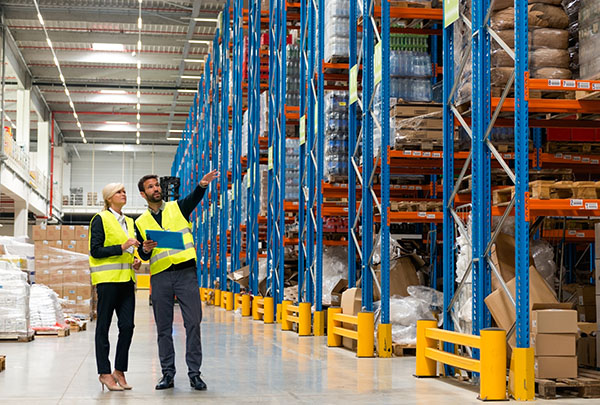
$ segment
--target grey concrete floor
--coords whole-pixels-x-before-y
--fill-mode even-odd
[[[419,380],[412,376],[415,361],[414,357],[388,359],[357,359],[354,354],[344,349],[327,349],[325,337],[300,338],[294,333],[280,331],[279,325],[266,325],[214,307],[204,307],[204,319],[202,324],[204,359],[202,374],[209,388],[207,392],[196,392],[189,387],[184,359],[185,337],[180,311],[176,308],[174,335],[177,357],[176,387],[172,390],[154,391],[154,385],[161,375],[157,352],[155,327],[147,291],[138,291],[137,296],[136,327],[130,355],[130,363],[127,378],[134,390],[123,392],[103,392],[97,379],[93,346],[94,324],[86,331],[63,338],[49,337],[37,338],[31,343],[0,343],[0,354],[7,355],[7,369],[0,373],[0,404],[85,404],[98,402],[126,404],[183,403],[199,402],[229,404],[282,404],[287,403],[314,404],[339,404],[346,401],[355,404],[477,404],[477,389],[448,380],[434,379]],[[595,400],[569,399],[537,402],[559,404],[584,404],[600,403]],[[114,322],[111,331],[111,342],[114,350],[117,328]]]

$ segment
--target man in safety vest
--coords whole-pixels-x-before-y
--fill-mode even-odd
[[[204,176],[191,194],[176,201],[164,202],[161,188],[156,175],[146,175],[139,180],[138,185],[141,196],[148,202],[148,208],[135,222],[139,243],[138,253],[142,259],[150,261],[151,283],[151,296],[158,337],[159,355],[163,376],[155,388],[160,390],[174,387],[175,363],[175,355],[172,334],[174,300],[176,296],[181,309],[186,335],[186,360],[191,387],[197,390],[206,390],[207,386],[200,377],[200,369],[202,361],[200,326],[202,315],[196,264],[196,252],[189,217],[203,197],[209,184],[219,176],[218,172],[214,170]],[[147,239],[146,234],[147,230],[163,230],[182,233],[185,248],[181,250],[157,248],[157,242]]]

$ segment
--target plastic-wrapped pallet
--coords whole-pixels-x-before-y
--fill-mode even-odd
[[[297,44],[288,44],[286,50],[286,105],[291,106],[299,106],[300,102],[300,46]]]
[[[340,280],[347,278],[348,272],[347,266],[348,252],[346,246],[333,247],[329,246],[324,248],[323,255],[323,286],[322,290],[323,294],[322,301],[324,305],[331,305],[331,294],[333,289]]]
[[[330,180],[341,177],[348,177],[348,110],[347,106],[348,100],[348,91],[332,91],[325,94],[325,176],[328,176]]]
[[[432,88],[430,79],[432,75],[432,64],[430,55],[426,52],[407,51],[397,50],[391,52],[390,59],[390,97],[393,98],[411,102],[430,102],[432,99]]]
[[[579,15],[581,3],[580,0],[562,0],[562,5],[568,15],[569,21],[569,25],[568,29],[569,37],[568,43],[571,62],[570,69],[572,71],[574,78],[580,78],[579,57]]]
[[[571,65],[571,56],[569,52],[569,18],[561,4],[562,0],[529,0],[528,10],[529,34],[529,67],[532,78],[559,79],[568,79],[572,78]],[[510,1],[500,1],[495,4],[495,12],[491,15],[490,25],[498,34],[508,46],[514,49],[515,10]],[[492,54],[492,85],[497,86],[502,86],[506,84],[514,71],[514,60],[498,45],[494,43]]]
[[[600,79],[600,58],[597,57],[600,52],[600,2],[593,0],[580,0],[579,27],[579,52],[580,74],[583,79]]]
[[[57,324],[63,324],[65,323],[63,311],[57,294],[53,290],[42,284],[35,284],[31,286],[30,303],[30,320],[31,328],[44,328],[53,327]]]
[[[0,334],[22,334],[30,332],[29,311],[30,286],[27,281],[27,274],[8,262],[0,262]]]
[[[328,2],[325,12],[325,62],[332,62],[337,59],[342,59],[346,60],[349,56],[349,31],[350,27],[349,18],[349,0],[332,0]]]
[[[409,297],[394,296],[390,298],[390,321],[392,325],[392,341],[398,344],[416,344],[416,328],[417,320],[428,319],[432,320],[435,319],[432,312],[433,309],[443,307],[443,294],[428,287],[420,286],[409,286],[407,289]]]

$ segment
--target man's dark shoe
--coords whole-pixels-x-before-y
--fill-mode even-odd
[[[158,383],[155,388],[157,390],[162,390],[172,388],[174,387],[174,377],[169,375],[165,374]]]
[[[190,386],[196,390],[203,391],[207,390],[207,386],[201,378],[200,376],[195,376],[190,378]]]

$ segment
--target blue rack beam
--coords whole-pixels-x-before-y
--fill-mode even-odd
[[[220,123],[221,128],[220,141],[220,175],[219,220],[220,250],[219,248],[221,289],[223,291],[228,291],[227,281],[228,269],[234,266],[228,266],[228,262],[227,258],[229,250],[229,243],[228,231],[233,230],[230,226],[229,204],[228,179],[230,153],[229,142],[230,133],[229,98],[230,66],[229,50],[230,44],[230,1],[227,0],[222,14],[221,23],[222,27],[221,42],[221,89],[220,112],[221,116]]]

